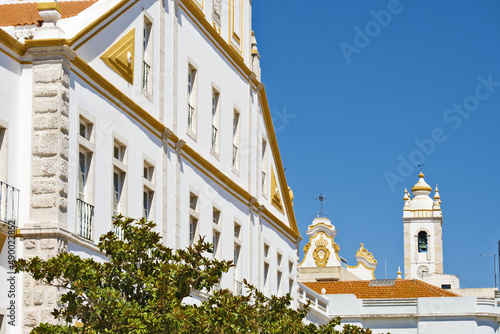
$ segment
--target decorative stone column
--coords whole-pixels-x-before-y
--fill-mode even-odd
[[[23,258],[38,256],[43,259],[47,259],[67,249],[67,242],[61,238],[60,229],[67,230],[68,174],[69,146],[69,103],[70,63],[76,54],[69,48],[65,46],[32,47],[28,51],[33,57],[33,111],[31,175],[30,213],[29,222],[22,227],[21,232],[23,239]],[[58,288],[44,285],[34,281],[28,274],[23,274],[23,309],[23,332],[27,333],[35,326],[41,322],[56,323],[51,313],[56,306],[60,298],[61,292]]]

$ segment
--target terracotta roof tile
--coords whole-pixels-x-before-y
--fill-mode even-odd
[[[39,26],[43,20],[40,16],[37,7],[37,3],[15,3],[13,4],[4,4],[0,5],[0,26],[34,25],[35,24]],[[82,1],[62,1],[58,2],[61,7],[61,19],[75,16],[93,4],[97,2],[97,0],[84,0]]]
[[[302,282],[307,286],[320,294],[323,287],[326,291],[326,294],[354,294],[357,298],[362,299],[389,298],[408,298],[431,297],[458,297],[460,296],[449,291],[424,282],[419,280],[408,279],[404,280],[395,280],[394,286],[369,286],[370,281],[331,281],[309,282]]]

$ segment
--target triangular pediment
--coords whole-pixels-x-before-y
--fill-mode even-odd
[[[130,84],[133,84],[135,53],[135,28],[127,33],[114,44],[104,52],[100,58],[110,67]]]

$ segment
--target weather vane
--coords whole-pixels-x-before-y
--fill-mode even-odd
[[[424,165],[424,164],[421,160],[420,164],[418,164],[419,169],[420,167],[420,171],[422,174],[422,170]]]
[[[323,202],[328,199],[324,196],[323,195],[321,191],[319,195],[317,198],[314,199],[320,202],[320,216],[323,217]]]

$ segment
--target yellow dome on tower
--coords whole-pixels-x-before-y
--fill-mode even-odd
[[[418,181],[411,189],[412,193],[414,193],[416,191],[427,191],[430,193],[432,190],[432,188],[425,182],[424,177],[425,175],[421,172],[420,172]]]

